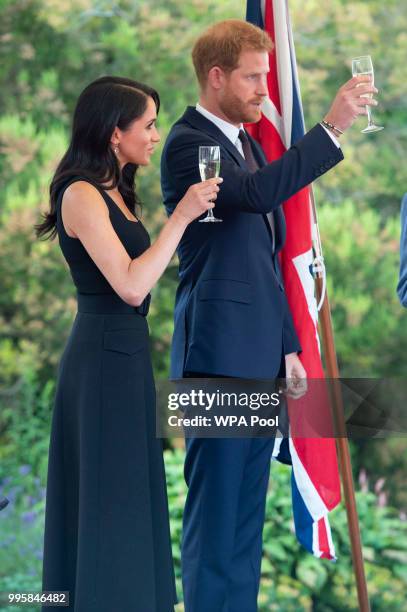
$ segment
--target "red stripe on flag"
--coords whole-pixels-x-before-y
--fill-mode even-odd
[[[307,473],[320,496],[323,500],[329,511],[336,507],[341,499],[339,474],[336,459],[334,440],[327,438],[296,438],[294,442],[297,453],[303,465],[307,466]]]
[[[309,199],[309,188],[307,187],[298,192],[284,203],[284,215],[292,221],[292,223],[287,223],[286,230],[286,242],[284,248],[284,255],[287,257],[294,257],[309,250],[312,244]]]
[[[330,549],[328,537],[324,518],[318,521],[318,531],[319,547],[322,553],[320,558],[331,559],[333,558],[329,551]]]
[[[255,124],[249,124],[245,125],[245,129],[250,133],[252,137],[256,139],[261,145],[268,161],[273,161],[281,157],[286,151],[286,149],[278,132],[274,125],[263,115],[262,116],[259,122]]]

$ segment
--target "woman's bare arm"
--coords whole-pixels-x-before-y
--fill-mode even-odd
[[[218,179],[212,179],[192,186],[188,191],[173,213],[166,221],[156,241],[139,257],[131,259],[115,231],[110,221],[108,208],[102,196],[94,186],[84,181],[78,181],[70,185],[65,191],[61,206],[63,224],[67,233],[79,239],[90,256],[116,293],[126,302],[134,306],[140,305],[167,267],[188,224],[193,220],[215,205],[209,201],[216,199]]]

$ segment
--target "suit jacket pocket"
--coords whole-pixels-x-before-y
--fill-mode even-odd
[[[140,330],[132,329],[109,330],[104,332],[103,341],[103,349],[123,353],[128,355],[132,355],[142,350],[145,343],[145,338],[143,333]]]
[[[199,284],[198,291],[198,297],[200,301],[211,300],[220,300],[233,301],[247,304],[251,303],[251,284],[247,282],[227,279],[208,279],[203,281]]]

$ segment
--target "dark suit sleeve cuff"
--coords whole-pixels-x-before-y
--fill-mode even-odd
[[[329,149],[328,156],[330,152],[332,155],[332,163],[335,157],[335,161],[334,165],[345,158],[344,157],[341,146],[337,146],[325,128],[318,122],[311,131],[313,132],[315,131],[320,132],[322,136],[327,142]],[[338,143],[340,145],[339,140]]]
[[[302,349],[297,335],[294,326],[293,320],[287,303],[286,310],[284,319],[283,330],[283,349],[284,355],[297,352],[297,353],[301,353]]]

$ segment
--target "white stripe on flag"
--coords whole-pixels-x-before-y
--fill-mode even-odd
[[[283,121],[284,130],[282,139],[286,149],[289,149],[291,145],[292,129],[293,93],[292,87],[293,85],[291,59],[288,33],[287,30],[287,9],[285,0],[273,0],[273,5],[275,40],[275,50],[277,62],[277,68],[280,98],[280,103]]]
[[[317,522],[313,522],[312,527],[312,550],[313,554],[317,557],[321,557],[321,551],[319,547],[319,541],[318,524]]]
[[[282,116],[278,112],[277,108],[267,95],[262,104],[262,113],[274,127],[278,133],[282,142],[285,144],[284,137],[284,124]]]
[[[273,450],[272,455],[272,460],[276,460],[276,459],[278,456],[280,451],[280,447],[284,438],[281,436],[282,437],[277,437],[275,438]]]
[[[333,560],[336,560],[336,556],[335,547],[333,542],[330,524],[327,516],[323,518],[326,530],[328,540],[329,548]]]
[[[315,289],[313,276],[311,275],[309,266],[312,265],[313,259],[313,253],[312,248],[310,250],[297,256],[292,260],[298,275],[300,279],[302,288],[303,288],[309,312],[315,327],[315,334],[319,351],[320,353],[320,343],[317,331],[318,314],[317,303],[315,297]]]

